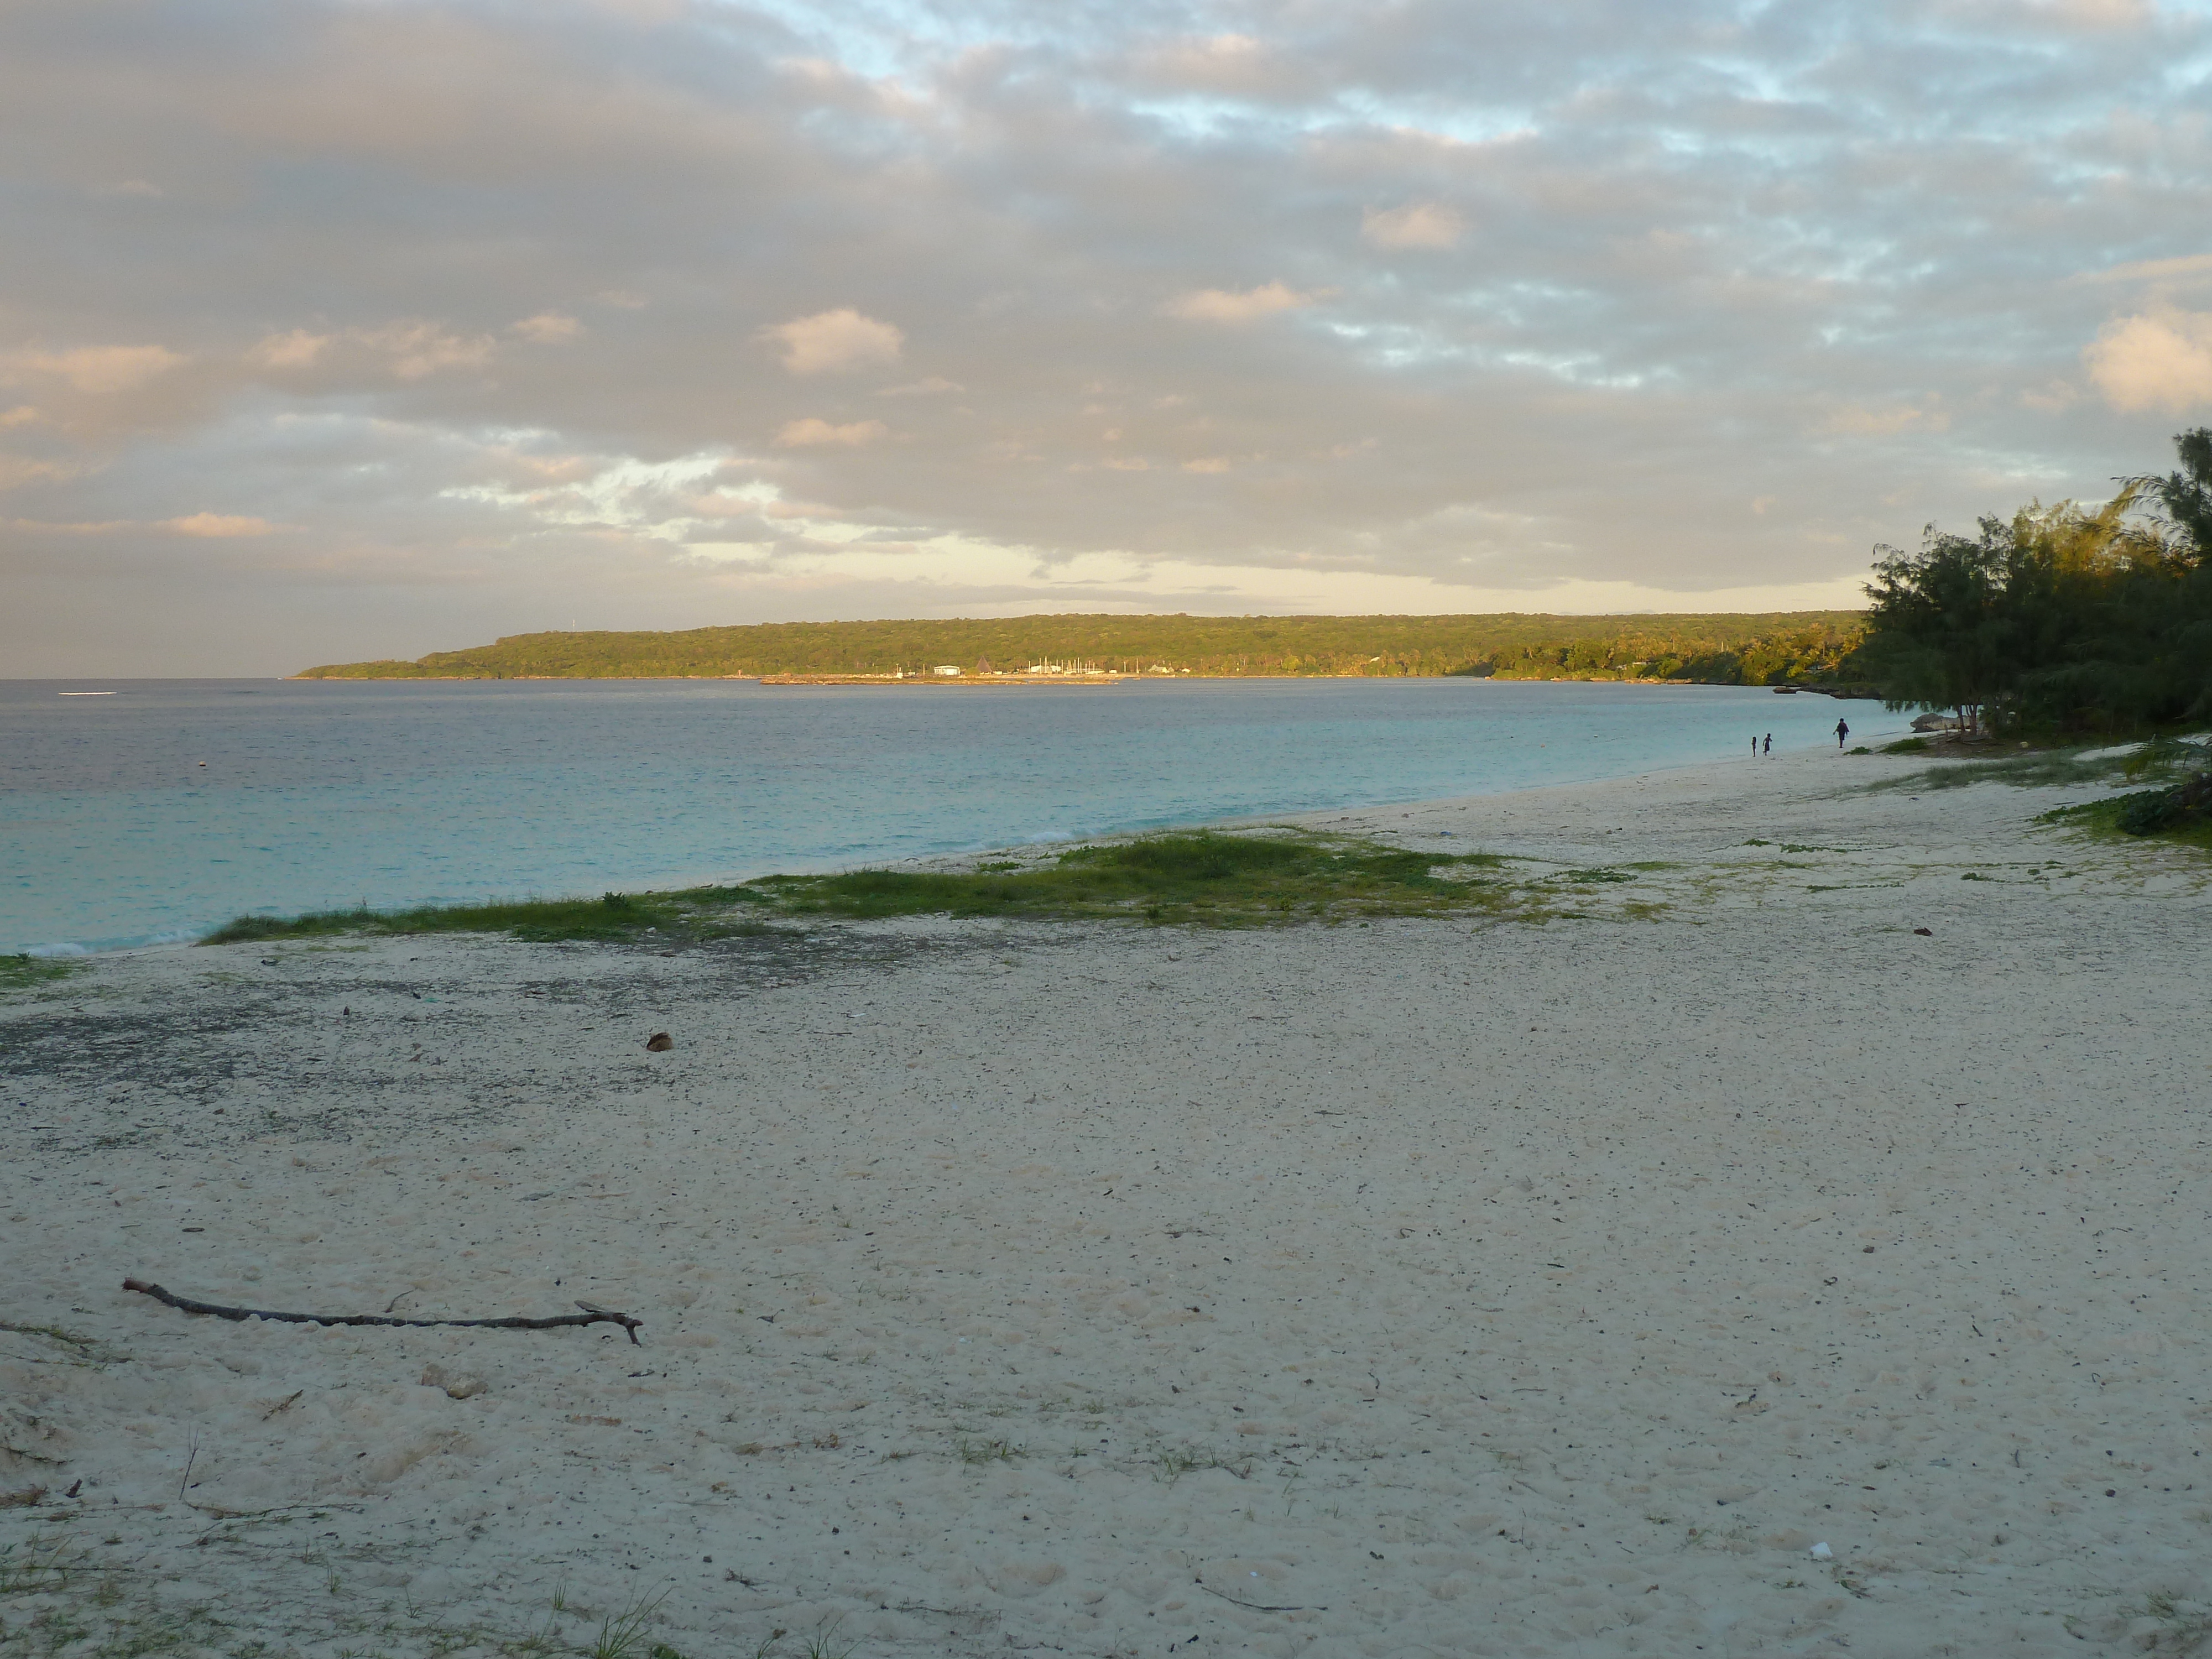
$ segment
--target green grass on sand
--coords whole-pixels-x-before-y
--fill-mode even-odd
[[[78,970],[82,964],[64,960],[12,954],[0,956],[0,992],[27,990],[68,977]]]
[[[1503,879],[1494,854],[1413,852],[1357,837],[1282,831],[1243,836],[1198,830],[1082,845],[1031,861],[1006,860],[955,872],[870,868],[829,875],[772,876],[746,884],[660,893],[387,911],[332,911],[289,918],[243,916],[205,939],[207,944],[306,939],[328,935],[492,932],[530,940],[667,940],[768,931],[778,917],[878,919],[930,915],[966,918],[1120,920],[1231,927],[1475,910],[1529,917],[1541,911],[1543,891]],[[1612,881],[1632,878],[1620,872],[1571,872],[1567,881]]]
[[[2174,842],[2212,849],[2212,816],[2203,807],[2204,786],[2191,787],[2205,768],[2209,749],[2203,742],[2162,735],[2124,750],[2071,747],[1960,757],[1934,768],[1869,786],[1875,789],[1936,793],[1991,781],[2021,787],[2107,786],[2128,781],[2159,786],[2063,806],[2039,815],[2037,823],[2072,826],[2100,834]]]

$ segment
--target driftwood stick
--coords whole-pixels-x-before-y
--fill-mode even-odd
[[[511,1329],[546,1329],[608,1322],[623,1326],[633,1345],[641,1346],[636,1334],[642,1322],[639,1318],[579,1301],[582,1313],[539,1318],[421,1319],[376,1315],[321,1315],[274,1311],[216,1304],[179,1297],[157,1284],[126,1277],[123,1288],[145,1295],[181,1311],[240,1322],[253,1319],[331,1326],[422,1327],[465,1327]]]

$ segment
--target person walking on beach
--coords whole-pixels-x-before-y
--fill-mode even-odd
[[[1845,742],[1849,735],[1850,730],[1846,721],[1843,719],[1839,718],[1836,730],[1839,753],[1843,751]]]
[[[1763,754],[1771,756],[1771,732],[1765,734]]]

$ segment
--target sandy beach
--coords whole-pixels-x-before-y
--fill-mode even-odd
[[[635,1613],[631,1659],[757,1655],[1953,1655],[2188,1651],[2212,1629],[2206,1263],[2212,1069],[2203,994],[2212,865],[2190,849],[2091,841],[2032,819],[2087,789],[1867,790],[1915,763],[1824,752],[1314,820],[1435,850],[1486,848],[1546,868],[1620,870],[1544,925],[1474,918],[1243,931],[986,923],[836,925],[670,951],[434,937],[140,951],[1,1002],[8,1272],[0,1283],[0,1656],[119,1651],[138,1636],[221,1654],[608,1652]],[[580,1298],[641,1318],[642,1332],[325,1328],[192,1318],[120,1288],[126,1274],[221,1304],[431,1318],[564,1314]]]

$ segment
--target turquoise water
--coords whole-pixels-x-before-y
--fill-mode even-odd
[[[1434,680],[1217,681],[1010,690],[762,687],[748,682],[501,682],[357,684],[251,681],[0,682],[0,951],[105,949],[193,938],[238,914],[665,887],[1175,823],[1507,790],[1747,755],[1748,738],[1771,731],[1778,750],[1829,743],[1840,711],[1863,738],[1905,729],[1875,705],[1747,689]]]

